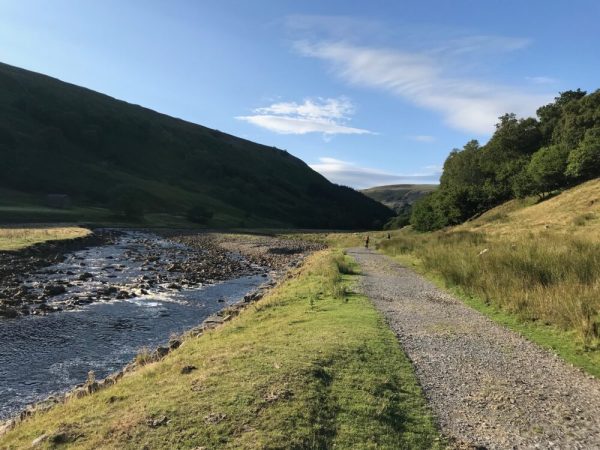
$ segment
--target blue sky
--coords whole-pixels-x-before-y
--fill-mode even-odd
[[[335,182],[360,188],[383,184],[410,182],[437,182],[440,168],[450,150],[476,138],[485,143],[493,130],[496,118],[507,111],[529,116],[563,90],[579,88],[590,91],[599,88],[600,62],[600,2],[591,0],[547,1],[332,1],[180,1],[0,0],[0,61],[37,71],[178,117],[268,145],[288,150]]]

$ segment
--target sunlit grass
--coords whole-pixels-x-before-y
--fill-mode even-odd
[[[79,227],[36,227],[34,228],[0,228],[0,250],[17,250],[25,248],[35,244],[55,240],[60,240],[77,238],[85,236],[91,233],[90,230]]]

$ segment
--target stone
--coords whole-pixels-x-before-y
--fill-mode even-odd
[[[54,284],[50,284],[45,286],[44,290],[44,294],[50,296],[54,296],[62,294],[66,292],[66,288],[62,285]]]
[[[192,365],[187,365],[183,367],[180,372],[182,374],[188,374],[197,369],[198,368]]]
[[[167,425],[169,421],[167,417],[163,416],[155,419],[148,419],[146,424],[152,428],[156,428],[160,426]]]
[[[32,441],[31,446],[34,447],[41,445],[44,441],[48,440],[50,436],[47,434],[42,434],[42,435],[38,437]]]

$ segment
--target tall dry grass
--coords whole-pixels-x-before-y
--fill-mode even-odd
[[[600,244],[563,234],[542,233],[513,236],[511,240],[488,237],[480,233],[465,231],[452,231],[424,235],[404,233],[389,241],[382,242],[379,247],[389,255],[412,254],[420,259],[425,270],[437,273],[450,285],[459,287],[469,294],[477,296],[489,304],[495,305],[526,320],[539,321],[577,332],[587,346],[597,346],[600,342]]]
[[[39,243],[54,240],[71,239],[85,236],[89,234],[90,230],[84,228],[72,226],[74,227],[46,227],[14,228],[10,227],[4,228],[0,228],[0,250],[16,250],[30,246]]]

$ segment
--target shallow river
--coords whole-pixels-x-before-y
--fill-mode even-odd
[[[239,300],[247,293],[266,281],[260,274],[189,289],[171,290],[158,286],[146,295],[134,298],[93,303],[70,311],[58,312],[43,316],[30,316],[0,321],[0,418],[5,418],[21,410],[28,404],[45,398],[52,393],[64,391],[85,380],[88,371],[93,370],[100,379],[128,363],[142,347],[155,347],[166,342],[171,334],[181,332],[194,326],[213,313]],[[121,285],[127,286],[127,276],[138,276],[139,262],[130,262],[131,252],[142,252],[141,236],[148,243],[148,235],[130,234],[108,248],[98,248],[75,253],[55,267],[63,271],[69,267],[74,268],[78,261],[85,261],[87,272],[104,265],[106,256],[120,264],[119,281]],[[168,247],[168,242],[150,237],[153,246]],[[34,276],[34,282],[39,282],[40,277],[54,278],[55,274]],[[85,285],[71,286],[74,291],[85,292]]]

